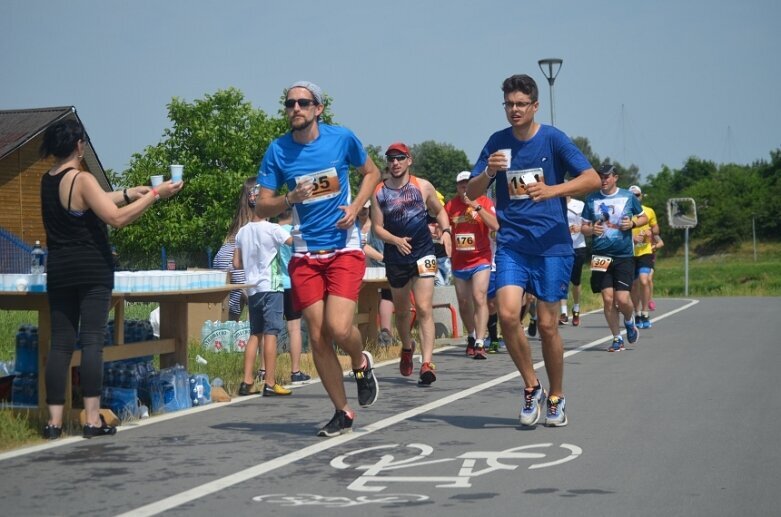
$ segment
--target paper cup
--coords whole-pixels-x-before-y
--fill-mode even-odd
[[[506,162],[506,166],[505,169],[509,169],[511,165],[511,160],[512,154],[511,149],[507,148],[509,149],[501,149],[497,152],[500,152],[504,154]]]
[[[181,182],[183,178],[183,165],[173,164],[170,167],[170,173],[172,182],[175,183]]]
[[[300,176],[296,177],[296,182],[297,184],[301,184],[314,183],[314,178],[311,176]]]
[[[155,187],[159,185],[163,182],[163,175],[154,175],[150,177],[152,187]]]

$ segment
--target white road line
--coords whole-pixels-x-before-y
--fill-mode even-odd
[[[427,412],[457,401],[520,376],[516,371],[431,402],[383,419],[351,433],[328,439],[216,480],[201,485],[119,515],[118,517],[130,517],[153,516],[236,485],[330,449],[389,427]],[[563,354],[566,358],[611,340],[612,335],[591,342]],[[688,299],[690,303],[654,319],[655,322],[687,309],[700,301]],[[535,371],[544,365],[544,360],[534,364]]]

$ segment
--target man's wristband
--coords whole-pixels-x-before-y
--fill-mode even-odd
[[[160,199],[160,196],[156,188],[152,187],[151,192],[154,196],[156,201]]]
[[[128,194],[127,189],[126,187],[123,191],[123,196],[126,203],[126,204],[130,204],[132,202]]]
[[[286,193],[284,197],[284,199],[285,203],[288,208],[292,208],[292,205],[288,197],[289,193]]]
[[[441,231],[444,233],[450,233],[452,236],[452,230],[449,226],[448,228],[443,228]]]
[[[476,212],[482,211],[481,210],[483,209],[482,205],[478,205],[472,209]]]
[[[493,179],[495,178],[497,173],[494,173],[494,175],[490,175],[488,172],[488,167],[486,167],[483,172],[489,179]]]

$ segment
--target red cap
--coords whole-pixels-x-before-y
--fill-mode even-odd
[[[410,157],[411,154],[408,147],[402,142],[397,142],[390,145],[386,151],[386,156],[395,153],[403,154]]]

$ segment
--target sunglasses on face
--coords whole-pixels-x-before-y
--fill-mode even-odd
[[[390,155],[386,156],[387,161],[390,163],[394,161],[402,162],[403,161],[407,159],[406,155],[401,154],[399,155]]]
[[[290,109],[295,107],[296,103],[302,108],[307,108],[313,105],[317,105],[315,101],[311,99],[286,99],[284,103],[285,107]]]

